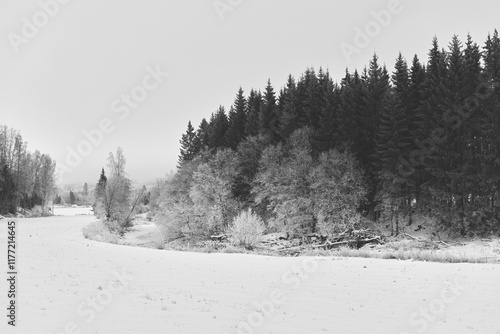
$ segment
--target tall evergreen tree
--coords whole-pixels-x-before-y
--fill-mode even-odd
[[[425,68],[420,62],[416,54],[413,59],[410,71],[410,76],[408,102],[406,107],[409,123],[409,134],[411,139],[408,149],[408,158],[401,161],[400,174],[405,175],[413,188],[414,198],[418,206],[420,202],[421,192],[421,187],[427,178],[427,174],[422,166],[415,164],[414,157],[411,152],[417,152],[421,149],[418,144],[422,138],[425,131],[424,121],[427,117],[422,104],[425,95],[424,84],[426,81],[426,72]]]
[[[196,132],[195,143],[196,151],[199,152],[209,147],[209,123],[205,120],[207,119],[203,118]]]
[[[489,226],[492,230],[500,228],[500,151],[500,117],[500,38],[496,29],[492,37],[489,35],[485,44],[483,58],[485,67],[484,70],[484,78],[480,88],[475,94],[485,107],[481,110],[485,112],[484,123],[481,129],[484,142],[482,143],[483,151],[481,159],[481,165],[486,179],[481,181],[481,187],[488,195],[483,201],[488,201],[489,213],[485,213],[484,218],[484,227],[485,231]]]
[[[102,198],[105,194],[107,182],[107,178],[105,174],[104,168],[102,168],[101,173],[95,188],[94,191],[94,201],[95,201],[93,206],[94,208],[94,213],[96,209],[96,202],[97,204]]]
[[[220,148],[227,147],[226,137],[226,133],[229,125],[226,113],[224,107],[220,106],[216,112],[212,114],[209,125],[209,148],[216,150]]]
[[[287,138],[298,128],[299,124],[299,115],[297,99],[297,89],[295,80],[290,74],[289,76],[286,85],[282,91],[281,98],[281,109],[280,126],[282,135]]]
[[[327,151],[337,146],[341,142],[340,137],[340,116],[339,112],[340,96],[340,91],[331,78],[328,72],[324,75],[320,71],[320,78],[321,94],[323,97],[323,106],[322,104],[319,120],[319,128],[317,132],[316,139],[317,150],[321,152]]]
[[[320,80],[313,69],[307,69],[301,79],[301,94],[303,99],[302,102],[302,116],[300,122],[300,126],[310,126],[314,129],[318,129],[322,109],[324,106],[324,98],[321,85]],[[321,80],[325,80],[323,71],[320,69]]]
[[[447,136],[443,129],[444,124],[444,112],[447,108],[445,105],[444,97],[448,96],[445,86],[447,66],[446,60],[447,56],[445,51],[440,50],[436,36],[432,41],[432,46],[428,54],[429,57],[421,96],[423,101],[417,111],[418,123],[417,129],[413,135],[416,145],[416,149],[410,152],[410,161],[413,167],[419,171],[421,184],[419,188],[418,200],[421,202],[421,207],[430,207],[434,202],[432,193],[435,183],[435,176],[439,170],[436,166],[435,156],[438,156],[436,150],[447,140]],[[438,195],[438,199],[446,201],[443,197]]]
[[[397,235],[399,231],[399,214],[404,210],[409,214],[411,222],[411,199],[409,183],[407,175],[401,172],[401,161],[408,159],[407,149],[410,144],[409,124],[409,116],[406,108],[409,98],[409,74],[407,64],[403,57],[399,54],[392,77],[393,90],[388,94],[379,115],[379,125],[376,143],[376,157],[378,185],[376,199],[378,206],[378,211],[382,213],[382,216],[389,220],[392,228],[392,233]]]
[[[263,96],[263,102],[260,109],[259,114],[259,134],[266,136],[270,138],[274,141],[279,140],[279,118],[277,102],[276,95],[269,79]]]
[[[76,198],[75,194],[71,191],[70,190],[69,195],[70,204],[73,205],[76,203]]]
[[[245,136],[256,136],[259,132],[259,113],[261,108],[262,102],[262,97],[261,93],[256,91],[252,89],[248,98],[247,103],[247,110],[246,114],[247,116],[245,126]]]
[[[14,214],[16,213],[17,205],[16,190],[14,180],[7,164],[3,164],[3,167],[1,167],[0,182],[0,214],[8,214],[6,213]]]
[[[406,113],[404,107],[398,103],[396,94],[392,94],[387,97],[386,104],[380,115],[376,151],[378,168],[377,181],[378,179],[377,195],[375,199],[379,205],[378,208],[383,215],[390,220],[393,234],[397,235],[399,232],[399,216],[407,204],[408,198],[408,189],[406,177],[399,172],[401,157],[405,156],[408,143],[407,133],[408,127]]]
[[[339,115],[339,141],[346,146],[351,146],[353,151],[358,159],[361,146],[359,142],[361,137],[360,135],[362,123],[362,118],[359,114],[365,107],[365,90],[364,85],[356,69],[352,75],[346,69],[346,74],[341,83],[340,92]]]
[[[228,129],[226,135],[226,139],[228,146],[234,150],[238,145],[245,137],[246,109],[246,100],[244,96],[244,90],[240,87],[232,107],[229,113],[229,122]]]
[[[389,92],[389,76],[385,66],[381,67],[378,63],[378,57],[375,53],[370,62],[368,70],[364,73],[363,78],[365,85],[365,106],[357,116],[360,128],[357,151],[359,161],[363,167],[367,171],[368,181],[368,200],[373,203],[375,197],[377,185],[376,175],[377,175],[375,150],[376,146],[376,138],[378,130],[380,115],[387,99],[387,95]],[[369,209],[373,210],[373,206]]]
[[[188,123],[186,132],[182,136],[180,142],[181,146],[180,150],[180,154],[178,157],[178,168],[185,162],[193,160],[198,152],[197,151],[198,147],[197,146],[196,132],[190,121]]]

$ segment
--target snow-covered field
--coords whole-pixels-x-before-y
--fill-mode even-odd
[[[54,215],[59,216],[65,216],[84,215],[92,215],[94,214],[91,207],[72,207],[54,206]]]
[[[236,254],[214,254],[184,253],[101,243],[84,239],[80,229],[93,220],[92,216],[53,217],[18,220],[19,307],[17,328],[7,326],[7,282],[2,278],[0,286],[2,310],[0,333],[94,333],[108,334],[141,333],[357,333],[467,333],[500,334],[500,266],[491,264],[447,264],[352,258],[281,258]],[[0,220],[0,241],[2,268],[6,268],[7,221]]]

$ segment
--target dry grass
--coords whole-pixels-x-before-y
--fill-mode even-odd
[[[359,249],[354,249],[346,247],[341,247],[337,249],[327,251],[323,250],[312,250],[304,252],[303,255],[312,256],[328,256],[351,257],[408,260],[429,262],[452,263],[500,263],[500,246],[499,248],[500,241],[496,240],[489,245],[482,245],[482,247],[474,246],[473,242],[468,244],[444,249],[435,249],[420,245],[412,241],[402,241],[390,242],[385,245],[372,248],[366,247]]]
[[[85,238],[91,240],[110,243],[115,244],[119,243],[120,238],[118,234],[111,233],[107,227],[100,221],[96,221],[82,228],[82,232]]]

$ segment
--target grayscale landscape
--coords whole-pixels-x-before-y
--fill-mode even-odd
[[[27,0],[0,3],[0,135],[0,254],[3,277],[0,281],[0,334],[119,334],[130,333],[285,334],[336,333],[405,334],[500,334],[500,43],[497,1],[365,0],[355,1],[255,0],[129,1]]]

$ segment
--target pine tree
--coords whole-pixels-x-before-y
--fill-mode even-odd
[[[1,168],[0,181],[0,214],[7,214],[5,213],[15,214],[17,207],[17,201],[16,190],[14,180],[7,164],[3,164],[3,167]]]
[[[338,132],[339,142],[346,146],[351,146],[353,151],[359,159],[359,154],[358,152],[361,146],[358,142],[360,138],[359,132],[360,134],[361,117],[359,117],[359,112],[364,109],[365,105],[364,100],[365,92],[364,85],[357,71],[356,71],[351,75],[346,68],[346,74],[341,83],[340,91],[339,116]]]
[[[209,123],[205,120],[207,119],[203,118],[196,132],[195,141],[195,150],[196,152],[200,152],[209,147]]]
[[[213,114],[212,114],[209,125],[209,139],[208,137],[209,144],[209,148],[216,150],[220,148],[227,147],[226,137],[226,133],[228,128],[228,120],[223,106],[220,106],[218,110]]]
[[[410,146],[409,119],[407,108],[409,97],[409,73],[407,64],[403,57],[399,54],[392,77],[393,89],[387,95],[379,114],[379,126],[377,131],[376,152],[377,177],[378,181],[377,194],[375,198],[378,204],[378,209],[386,219],[390,221],[392,234],[399,234],[399,221],[400,213],[406,211],[409,215],[411,223],[411,198],[409,183],[407,175],[401,172],[401,161],[408,160],[408,147]]]
[[[62,203],[62,199],[60,195],[59,194],[57,195],[56,196],[54,200],[54,204],[59,205]]]
[[[280,125],[282,136],[287,139],[298,127],[299,119],[297,99],[297,89],[295,81],[293,77],[289,75],[286,86],[285,87],[280,95],[281,106],[280,119]]]
[[[429,57],[421,96],[423,101],[416,113],[418,117],[417,128],[413,135],[416,145],[416,149],[410,153],[410,160],[412,167],[419,172],[420,184],[418,196],[422,208],[430,209],[432,205],[437,204],[439,200],[446,202],[448,199],[440,195],[434,201],[436,186],[435,188],[436,176],[439,172],[438,162],[434,159],[440,155],[436,151],[440,145],[444,145],[447,140],[447,133],[443,130],[444,112],[447,108],[445,105],[445,97],[448,96],[445,86],[447,71],[446,52],[439,49],[437,38],[435,36],[432,41],[432,47],[429,51],[428,55]]]
[[[270,81],[269,79],[263,96],[263,102],[260,109],[259,114],[259,134],[269,137],[273,142],[278,141],[280,137],[279,130],[279,119],[277,102],[275,93]]]
[[[106,187],[107,183],[107,178],[105,174],[104,168],[102,168],[100,176],[98,181],[94,190],[94,198],[95,202],[94,205],[94,213],[96,208],[96,203],[100,201],[105,194]]]
[[[316,137],[316,141],[317,151],[322,152],[327,151],[337,146],[341,142],[340,137],[340,116],[339,112],[340,96],[340,89],[335,85],[327,72],[324,76],[320,74],[320,84],[322,92],[321,93],[324,102],[320,112],[319,127]]]
[[[73,192],[71,190],[69,193],[70,204],[73,205],[75,204],[76,200],[76,198]]]
[[[190,120],[188,123],[186,132],[182,136],[180,142],[181,146],[180,150],[180,154],[178,158],[178,167],[182,165],[185,162],[193,160],[198,152],[196,152],[197,147],[196,138],[196,133],[192,125]]]
[[[421,187],[427,178],[427,174],[422,166],[414,163],[412,152],[416,152],[420,149],[418,145],[423,136],[421,135],[425,132],[424,123],[426,114],[422,113],[424,109],[423,105],[424,93],[424,84],[426,81],[426,72],[425,68],[420,62],[416,54],[413,59],[410,71],[410,76],[408,100],[408,104],[406,108],[408,116],[410,143],[408,150],[408,158],[401,161],[402,163],[400,170],[400,174],[405,174],[410,184],[413,189],[413,193],[417,206],[420,202],[421,194]]]
[[[493,36],[488,35],[486,43],[484,48],[485,50],[484,55],[485,71],[487,76],[492,80],[498,84],[498,80],[500,79],[500,38],[497,30],[495,29]]]
[[[261,108],[262,102],[262,97],[261,93],[256,91],[252,89],[248,98],[247,103],[247,110],[246,114],[247,116],[245,126],[245,134],[248,138],[248,136],[256,136],[259,132],[259,113]]]
[[[359,125],[359,138],[357,142],[356,152],[362,167],[367,171],[368,183],[368,199],[372,204],[371,211],[373,208],[377,185],[377,175],[375,149],[380,116],[389,91],[389,76],[385,67],[380,67],[378,63],[378,57],[375,53],[369,65],[369,70],[365,70],[363,77],[366,94],[364,98],[365,106],[357,115],[357,122]]]
[[[320,80],[325,80],[323,71],[320,68],[320,79],[316,74],[314,69],[307,69],[302,78],[301,79],[303,90],[303,98],[302,103],[303,116],[300,122],[300,126],[310,126],[314,129],[318,129],[322,109],[324,106],[324,97],[322,93],[322,88]]]
[[[234,150],[238,145],[245,137],[246,110],[246,98],[245,100],[243,89],[240,87],[232,107],[229,113],[229,122],[228,129],[226,133],[226,141],[228,144],[228,146]]]
[[[485,67],[483,81],[476,95],[484,107],[480,109],[484,114],[484,122],[481,127],[482,141],[481,145],[483,149],[481,159],[481,164],[484,178],[479,187],[484,190],[485,196],[482,202],[488,202],[488,204],[482,206],[488,208],[489,212],[485,213],[483,225],[484,230],[496,230],[500,229],[500,175],[499,171],[500,161],[500,121],[500,38],[496,29],[492,37],[489,35],[485,44],[483,58]]]

